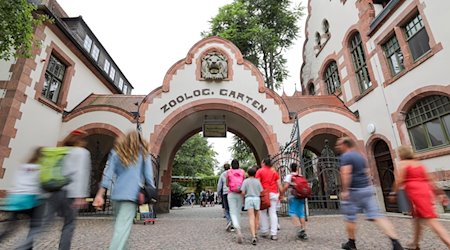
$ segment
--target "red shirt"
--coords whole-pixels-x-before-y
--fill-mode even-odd
[[[276,193],[278,193],[278,187],[277,183],[279,179],[279,175],[276,171],[271,169],[270,167],[264,166],[258,170],[255,177],[259,179],[264,190],[265,189],[269,189],[269,192]]]

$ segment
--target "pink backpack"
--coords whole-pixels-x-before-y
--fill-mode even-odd
[[[230,191],[233,192],[240,193],[241,191],[241,187],[245,177],[245,172],[241,169],[229,169],[227,173],[228,185]]]

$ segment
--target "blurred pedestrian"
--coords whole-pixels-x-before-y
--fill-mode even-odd
[[[112,190],[111,199],[114,201],[115,217],[114,231],[109,250],[119,250],[126,249],[128,240],[135,215],[137,209],[138,195],[141,188],[145,183],[154,187],[153,170],[148,143],[142,139],[140,133],[133,131],[124,136],[118,138],[108,158],[108,165],[105,169],[100,188],[97,193],[94,200],[93,205],[98,208],[102,207],[104,203],[104,197],[106,190],[114,178],[114,186]]]
[[[270,157],[266,157],[261,163],[262,167],[257,171],[256,176],[260,181],[264,190],[269,190],[270,200],[270,208],[260,211],[260,229],[262,237],[268,237],[270,233],[271,240],[277,240],[278,223],[278,219],[276,211],[277,207],[277,203],[279,199],[279,190],[281,190],[281,184],[279,175],[277,171],[272,168],[272,163]]]
[[[227,172],[230,168],[230,164],[226,163],[225,163],[223,167],[224,167],[224,171],[220,176],[218,182],[217,189],[217,193],[221,196],[222,200],[222,208],[224,209],[224,213],[227,223],[226,227],[226,231],[231,231],[232,227],[232,223],[229,210],[228,197],[227,199],[229,190],[227,185],[226,184],[226,178]]]
[[[34,151],[30,159],[25,164],[21,164],[17,169],[15,181],[10,189],[9,189],[6,197],[4,206],[0,206],[0,210],[10,215],[7,221],[3,222],[2,230],[0,233],[0,242],[13,232],[18,228],[15,223],[19,215],[24,214],[30,216],[29,231],[28,235],[31,248],[33,243],[33,239],[40,226],[41,226],[43,213],[42,192],[39,181],[39,172],[40,166],[38,163],[41,148],[34,149]]]
[[[434,201],[437,195],[440,202],[444,205],[448,205],[448,199],[444,192],[439,188],[436,185],[432,177],[428,174],[425,166],[419,161],[415,159],[413,151],[410,146],[400,146],[398,149],[398,153],[400,160],[396,177],[396,183],[391,194],[391,200],[395,195],[395,191],[400,187],[404,187],[406,194],[412,205],[413,226],[414,230],[412,242],[404,249],[419,249],[419,243],[422,230],[422,223],[428,224],[431,228],[450,249],[450,238],[445,228],[438,221],[434,206]]]
[[[260,197],[260,195],[263,189],[261,184],[259,180],[255,178],[256,172],[256,167],[251,167],[253,168],[249,168],[247,172],[249,177],[245,179],[242,185],[242,194],[245,198],[245,207],[244,207],[248,214],[251,234],[252,234],[252,245],[256,245],[257,243],[256,231],[259,224]]]
[[[391,239],[392,245],[394,250],[401,250],[403,248],[398,240],[398,237],[392,225],[389,221],[380,211],[378,204],[376,200],[374,187],[371,183],[369,175],[369,168],[366,159],[360,153],[355,150],[355,145],[354,141],[347,137],[337,139],[336,149],[341,155],[340,164],[341,186],[341,208],[344,214],[346,229],[348,236],[348,241],[342,244],[342,249],[356,250],[356,216],[357,212],[362,210],[370,221],[374,221],[379,228]]]

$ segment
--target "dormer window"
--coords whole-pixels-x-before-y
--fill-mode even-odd
[[[90,52],[90,51],[92,44],[92,39],[87,35],[86,35],[84,40],[84,44],[83,45],[86,50],[86,51]]]
[[[119,78],[118,86],[120,90],[121,89],[122,89],[124,85],[123,83],[123,79],[121,78]]]
[[[106,58],[105,60],[103,69],[108,75],[110,67],[110,63]]]
[[[92,58],[96,61],[98,60],[99,54],[100,51],[98,47],[94,44],[92,49],[91,54]]]

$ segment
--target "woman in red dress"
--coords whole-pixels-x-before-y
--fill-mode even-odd
[[[439,199],[442,204],[448,203],[448,200],[445,194],[436,187],[434,182],[430,175],[427,173],[426,168],[422,163],[414,159],[413,149],[409,146],[400,146],[398,149],[398,153],[401,160],[399,163],[396,179],[396,187],[403,187],[407,196],[411,203],[414,229],[413,241],[407,249],[419,249],[419,242],[422,229],[422,222],[427,223],[431,228],[450,249],[450,238],[445,228],[436,220],[437,216],[434,206],[434,202],[437,194]]]

